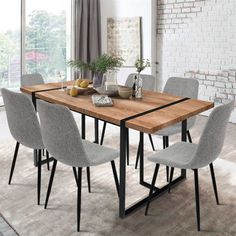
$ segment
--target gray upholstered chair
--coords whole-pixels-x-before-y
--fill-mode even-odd
[[[42,139],[39,122],[32,102],[25,94],[13,92],[4,88],[1,91],[3,98],[5,106],[8,123],[10,131],[13,137],[16,141],[16,145],[10,173],[9,182],[7,183],[11,184],[13,174],[18,153],[19,145],[21,144],[27,147],[38,151],[38,169],[37,192],[37,203],[40,204],[41,179],[41,150],[44,149],[44,145]]]
[[[143,81],[143,89],[146,90],[152,91],[154,90],[155,82],[155,77],[151,75],[145,74],[141,74],[141,77]],[[127,78],[126,83],[125,81],[125,86],[132,87],[133,85],[134,80],[134,76],[138,74],[137,73],[134,73],[130,74]]]
[[[21,85],[22,87],[25,86],[30,86],[43,84],[45,83],[43,78],[41,74],[37,73],[33,73],[35,74],[26,74],[22,75],[21,81]]]
[[[234,101],[229,103],[215,108],[210,115],[201,136],[198,144],[194,144],[190,143],[182,142],[177,143],[167,148],[148,157],[148,160],[155,163],[156,165],[149,194],[149,199],[146,208],[145,214],[147,215],[149,206],[151,199],[151,195],[153,191],[160,164],[172,167],[171,168],[171,172],[169,184],[169,191],[170,189],[173,176],[174,168],[187,169],[192,169],[194,172],[195,188],[196,208],[197,222],[197,226],[198,232],[200,229],[200,215],[199,192],[198,173],[198,169],[209,165],[211,173],[212,180],[217,206],[219,203],[217,189],[213,165],[213,163],[220,153],[222,149],[225,137],[226,129],[229,118],[234,106]]]
[[[37,73],[32,73],[34,74],[23,74],[21,78],[21,84],[22,88],[24,86],[30,86],[43,84],[45,83],[43,78],[41,74]],[[50,169],[49,158],[49,154],[47,150],[46,151],[47,167],[49,171]],[[32,98],[32,96],[27,94],[26,94],[31,100]],[[43,155],[45,155],[44,150],[43,148],[42,153],[43,151]]]
[[[168,94],[195,99],[198,97],[199,83],[197,79],[187,78],[172,77],[167,80],[167,81],[165,86],[163,92]],[[154,134],[154,135],[158,135],[163,137],[163,149],[167,148],[169,145],[169,136],[176,134],[181,132],[181,123],[178,123],[174,125],[163,129]],[[191,135],[189,130],[194,126],[196,120],[196,116],[189,119],[188,118],[187,129],[187,136],[190,143],[192,143]],[[167,165],[166,170],[166,176],[168,182],[169,180],[169,169]],[[139,155],[138,153],[136,161],[135,168],[137,168]]]
[[[141,74],[141,76],[143,80],[143,89],[146,90],[153,91],[155,86],[155,77],[151,75],[145,74]],[[125,83],[125,86],[132,87],[133,85],[134,79],[134,75],[135,77],[136,73],[131,73],[133,74],[129,74]],[[107,122],[104,122],[100,143],[100,145],[104,145],[103,144],[106,128],[106,126]],[[129,133],[127,136],[127,163],[129,166]],[[155,150],[153,140],[152,141],[152,137],[149,133],[149,137],[150,141],[153,151]]]
[[[43,141],[46,147],[55,159],[53,165],[46,197],[45,208],[47,207],[56,168],[57,160],[74,168],[73,170],[78,189],[77,202],[77,231],[81,230],[80,229],[81,201],[81,176],[83,167],[96,166],[107,162],[111,162],[112,168],[117,190],[118,193],[119,187],[118,178],[117,176],[114,159],[119,156],[119,152],[115,150],[84,140],[82,140],[77,126],[71,111],[66,107],[59,105],[55,105],[39,100],[37,105],[40,119]],[[76,167],[78,167],[78,172],[77,174]]]

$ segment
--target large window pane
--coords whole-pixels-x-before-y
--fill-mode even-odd
[[[20,82],[20,73],[21,75],[20,66],[20,40],[21,34],[20,36],[21,20],[21,2],[18,0],[11,0],[7,1],[0,1],[0,23],[1,21],[0,28],[0,88],[4,87],[12,89],[19,88]],[[2,105],[1,95],[0,97],[0,105]]]
[[[71,11],[71,4],[69,0],[26,0],[26,21],[25,44],[25,73],[41,73],[45,80],[48,82],[61,80],[62,78],[66,79],[67,75],[66,59],[70,57],[70,50],[68,46],[70,43],[70,25],[71,19],[70,15]]]

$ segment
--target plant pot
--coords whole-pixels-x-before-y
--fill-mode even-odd
[[[101,73],[93,73],[93,87],[95,88],[103,86],[102,85],[103,74]]]

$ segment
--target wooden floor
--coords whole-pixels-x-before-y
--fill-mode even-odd
[[[201,215],[202,231],[197,234],[196,227],[193,180],[193,175],[189,171],[187,180],[173,190],[171,194],[167,194],[153,202],[150,206],[150,215],[145,217],[143,208],[122,221],[118,216],[118,200],[110,166],[107,164],[91,168],[92,193],[87,193],[87,184],[84,171],[83,175],[81,233],[78,235],[132,235],[143,236],[176,235],[180,236],[187,235],[236,235],[236,131],[236,125],[230,124],[228,128],[224,149],[215,165],[216,179],[217,177],[221,205],[216,207],[208,167],[200,170]],[[32,150],[20,146],[19,154],[13,179],[12,185],[8,187],[7,182],[15,143],[8,131],[4,110],[0,114],[0,211],[4,216],[22,236],[62,236],[77,235],[76,230],[76,187],[71,168],[59,164],[55,176],[55,180],[47,210],[43,210],[43,205],[36,206],[36,179],[37,171],[32,162]],[[147,194],[148,190],[138,185],[138,171],[134,170],[135,154],[138,143],[138,132],[131,131],[130,143],[131,159],[131,164],[127,169],[127,205]],[[104,145],[117,148],[119,141],[119,129],[114,126],[108,125]],[[197,119],[196,125],[192,131],[193,142],[197,142],[207,118],[202,116]],[[44,202],[48,179],[50,173],[43,166],[42,193],[42,203]],[[150,181],[154,166],[145,160],[145,170],[146,180]],[[93,140],[93,122],[90,118],[87,123],[87,129],[88,139]],[[157,182],[160,185],[165,183],[165,168],[162,167]],[[152,152],[148,138],[145,134],[145,156]],[[158,137],[153,137],[157,150],[162,148],[162,140]],[[180,140],[180,136],[176,135],[170,138],[171,143]],[[79,124],[79,115],[76,116]]]

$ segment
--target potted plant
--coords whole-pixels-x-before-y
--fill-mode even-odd
[[[100,87],[102,83],[102,79],[104,74],[111,70],[114,70],[122,66],[124,60],[120,57],[113,56],[106,54],[101,55],[101,56],[89,63],[84,62],[81,60],[71,60],[67,62],[68,65],[72,67],[81,70],[79,71],[85,70],[89,70],[92,72],[93,76],[93,86],[96,87]]]
[[[107,54],[103,54],[95,60],[91,62],[88,66],[88,67],[93,73],[93,86],[96,87],[101,87],[103,75],[109,71],[113,71],[122,66],[124,60],[121,57],[111,56]]]
[[[150,67],[150,62],[147,58],[146,60],[144,59],[137,59],[135,62],[136,72],[137,70],[138,74],[134,82],[135,88],[135,97],[138,98],[142,98],[142,79],[140,75],[140,74],[146,67]]]

